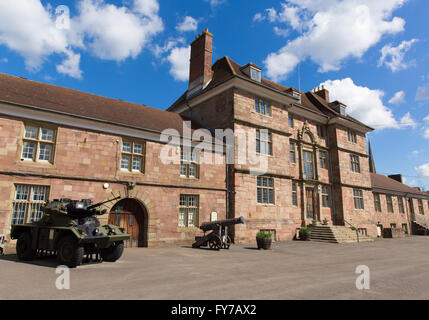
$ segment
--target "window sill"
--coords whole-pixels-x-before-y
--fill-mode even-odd
[[[258,206],[269,207],[275,207],[276,205],[277,204],[262,203],[257,203]]]
[[[180,175],[180,178],[185,180],[192,181],[200,181],[200,178],[191,177],[187,177],[182,175]]]
[[[251,113],[257,115],[266,117],[271,119],[273,118],[272,115],[267,115],[260,113],[257,112],[253,110],[252,109]]]
[[[54,164],[50,162],[46,161],[37,161],[26,159],[20,159],[19,165],[20,164],[31,166],[39,167],[50,168],[54,166]]]

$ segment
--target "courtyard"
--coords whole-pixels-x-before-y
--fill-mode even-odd
[[[17,261],[16,255],[10,253],[0,257],[0,299],[109,299],[113,300],[128,299],[206,299],[221,300],[250,299],[429,299],[429,237],[415,236],[401,239],[383,239],[370,243],[332,244],[328,243],[292,241],[273,244],[273,251],[260,251],[255,249],[256,244],[244,245],[233,245],[230,250],[214,251],[207,249],[193,249],[189,246],[175,247],[129,249],[125,250],[123,257],[116,263],[87,264],[70,270],[70,290],[58,290],[55,284],[58,277],[55,258],[43,258],[30,262]],[[370,274],[370,290],[360,290],[356,289],[356,280],[359,276],[355,271],[359,265],[369,266]]]

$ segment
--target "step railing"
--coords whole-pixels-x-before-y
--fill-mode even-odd
[[[355,229],[357,238],[357,242],[359,243],[360,242],[359,239],[359,232],[357,227],[356,227],[352,224],[346,220],[344,218],[344,222],[351,226],[351,227]]]

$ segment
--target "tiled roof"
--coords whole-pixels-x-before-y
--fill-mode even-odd
[[[400,182],[390,178],[384,175],[374,173],[370,173],[372,187],[391,191],[393,192],[406,193],[423,196],[427,196],[427,193],[419,191],[417,188],[413,188],[406,185]]]
[[[41,109],[53,111],[94,119],[160,132],[168,128],[176,129],[179,133],[183,131],[182,117],[177,114],[153,108],[147,106],[104,97],[66,88],[33,81],[1,73],[0,74],[0,100],[6,102],[40,108]]]

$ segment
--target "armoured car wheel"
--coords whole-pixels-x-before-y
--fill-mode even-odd
[[[103,261],[112,262],[114,262],[118,260],[122,255],[124,248],[124,243],[123,241],[119,241],[114,243],[111,247],[104,249],[102,249],[101,254]]]
[[[84,253],[84,248],[77,243],[73,236],[66,236],[61,238],[58,244],[57,249],[58,247],[57,258],[59,263],[67,266],[73,268],[82,264],[82,261]]]
[[[17,241],[16,249],[17,255],[20,260],[24,260],[28,261],[33,260],[36,254],[36,250],[32,250],[32,240],[31,236],[29,232],[23,232],[19,237]]]

